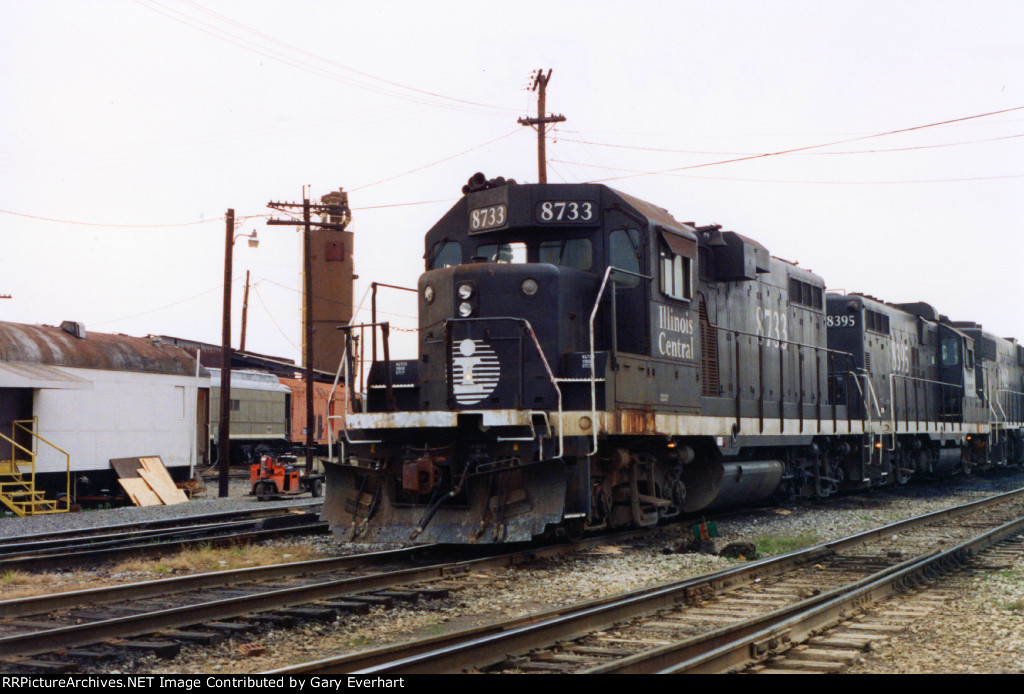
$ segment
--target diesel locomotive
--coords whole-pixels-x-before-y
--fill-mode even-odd
[[[375,354],[361,385],[354,369],[351,328],[342,377],[354,386],[334,425],[341,432],[337,452],[326,464],[327,488],[324,511],[337,536],[346,540],[481,543],[527,541],[554,533],[571,537],[603,528],[648,526],[690,512],[787,496],[828,496],[838,491],[904,483],[917,474],[958,474],[983,465],[1021,464],[1024,453],[1024,348],[1011,339],[996,338],[972,323],[954,323],[926,303],[892,305],[868,296],[827,293],[823,277],[772,255],[761,243],[720,226],[679,222],[664,209],[600,184],[521,184],[476,174],[463,189],[464,195],[425,236],[425,271],[418,280],[418,358],[389,359],[387,323],[368,323]]]

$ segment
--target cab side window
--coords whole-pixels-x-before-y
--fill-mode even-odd
[[[692,259],[675,253],[663,243],[660,246],[660,265],[661,269],[660,288],[663,294],[672,298],[687,301],[693,300]]]
[[[461,245],[456,241],[444,241],[436,243],[432,251],[430,260],[428,263],[428,269],[436,269],[453,266],[461,264]]]
[[[612,231],[609,235],[609,249],[608,264],[622,270],[640,274],[640,256],[641,252],[639,232],[635,229],[619,229]],[[616,282],[620,287],[635,287],[639,285],[641,279],[633,275],[627,275],[623,273],[619,273],[613,276]]]

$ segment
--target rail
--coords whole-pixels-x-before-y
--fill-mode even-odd
[[[851,551],[866,544],[906,532],[911,528],[945,519],[956,518],[963,514],[1020,498],[1024,489],[1011,492],[914,517],[783,555],[753,561],[712,573],[683,579],[487,625],[483,625],[420,640],[408,641],[274,670],[271,674],[336,674],[341,672],[365,675],[433,673],[450,673],[483,668],[502,662],[508,656],[571,641],[598,630],[606,630],[619,623],[676,606],[680,603],[722,592],[815,564],[823,558],[842,551]],[[822,604],[829,594],[823,593],[799,604]],[[908,560],[894,570],[910,565]]]

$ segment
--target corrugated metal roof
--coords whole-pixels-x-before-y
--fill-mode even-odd
[[[0,362],[24,362],[43,365],[194,376],[196,368],[195,359],[180,348],[149,338],[139,338],[116,334],[106,334],[89,331],[84,338],[78,338],[58,327],[0,322]]]

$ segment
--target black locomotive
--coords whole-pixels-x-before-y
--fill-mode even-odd
[[[519,184],[476,174],[463,190],[465,196],[426,234],[426,270],[419,280],[419,354],[417,360],[373,359],[361,396],[347,403],[339,456],[327,466],[325,514],[339,537],[364,541],[420,541],[462,543],[525,541],[556,531],[572,537],[599,528],[648,525],[685,513],[784,495],[827,496],[840,490],[904,483],[917,473],[959,473],[978,465],[1019,464],[1024,456],[1024,347],[990,335],[973,324],[952,323],[928,304],[890,305],[867,296],[827,294],[822,277],[776,257],[756,241],[720,227],[677,222],[666,210],[599,184]],[[387,326],[373,318],[374,345],[387,339]]]

